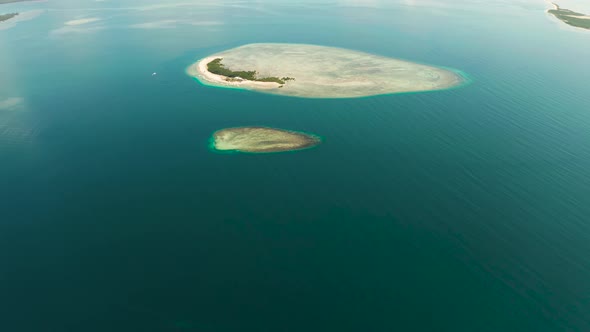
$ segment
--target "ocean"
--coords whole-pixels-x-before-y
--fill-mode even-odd
[[[590,331],[590,84],[590,33],[569,28],[547,16],[544,1],[353,1],[175,1],[55,1],[0,4],[0,12],[34,12],[40,15],[0,30],[0,330],[8,332],[251,331]],[[303,99],[203,86],[184,72],[197,59],[231,48],[258,42],[302,43],[338,47],[460,70],[472,81],[458,89],[351,99]],[[233,126],[267,126],[317,134],[325,140],[315,149],[277,154],[216,154],[207,147],[213,131]]]

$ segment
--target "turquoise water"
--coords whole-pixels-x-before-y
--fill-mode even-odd
[[[458,1],[453,3],[412,1],[238,2],[184,2],[168,7],[147,7],[146,1],[55,1],[1,5],[2,11],[46,9],[41,16],[0,32],[0,100],[17,97],[18,105],[0,110],[0,321],[1,331],[470,331],[589,331],[590,327],[590,85],[590,34],[565,29],[544,14],[544,1]],[[473,80],[470,85],[447,91],[337,100],[300,99],[202,86],[184,74],[185,67],[203,56],[252,42],[310,43],[345,48],[461,70]],[[295,153],[261,155],[211,153],[207,143],[213,132],[224,127],[261,125],[314,133],[325,139],[319,147]],[[85,17],[99,17],[102,21],[64,29],[64,22]]]

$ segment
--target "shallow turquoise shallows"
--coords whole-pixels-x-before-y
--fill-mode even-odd
[[[565,27],[544,12],[549,5],[541,0],[435,1],[285,1],[91,1],[53,0],[0,5],[0,12],[44,10],[40,15],[0,31],[0,332],[148,332],[155,331],[228,332],[391,332],[519,332],[590,331],[590,34]],[[200,58],[242,45],[259,42],[312,44],[339,47],[462,71],[471,83],[451,90],[350,99],[303,99],[203,86],[187,75],[185,69]],[[321,135],[322,143],[314,149],[278,154],[211,153],[208,140],[217,129],[244,126],[267,126]]]

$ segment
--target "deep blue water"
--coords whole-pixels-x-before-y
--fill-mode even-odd
[[[144,1],[55,1],[1,5],[0,11],[44,9],[43,15],[0,32],[0,100],[17,97],[20,103],[0,110],[0,330],[10,332],[201,331],[590,331],[590,65],[590,34],[566,29],[546,16],[544,1],[460,1],[454,2],[386,1],[353,2],[191,1],[155,8]],[[455,90],[354,99],[318,100],[283,97],[203,86],[184,74],[185,67],[205,55],[252,42],[308,43],[339,47],[459,69],[471,77],[472,84]],[[221,127],[261,125],[315,133],[326,139],[319,147],[295,153],[256,155],[211,153],[207,146],[210,135]],[[94,16],[102,21],[68,28],[65,21]]]

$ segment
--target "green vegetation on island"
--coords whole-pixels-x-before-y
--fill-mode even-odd
[[[590,16],[585,14],[579,13],[566,9],[561,8],[556,4],[552,4],[557,8],[548,11],[548,13],[552,14],[558,19],[567,24],[571,26],[586,29],[590,29]]]
[[[8,20],[18,15],[18,13],[11,13],[7,14],[0,14],[0,22]]]
[[[282,85],[286,83],[287,81],[294,80],[294,78],[288,77],[269,77],[259,78],[257,77],[258,73],[255,71],[233,71],[225,67],[221,62],[223,58],[217,58],[207,64],[207,70],[214,74],[223,76],[227,77],[228,81],[236,80],[240,79],[253,81],[266,82],[274,82]]]
[[[6,14],[0,14],[0,22],[6,21],[18,15],[18,13],[10,13]],[[28,0],[0,0],[0,4],[14,3],[17,2],[30,1]]]

